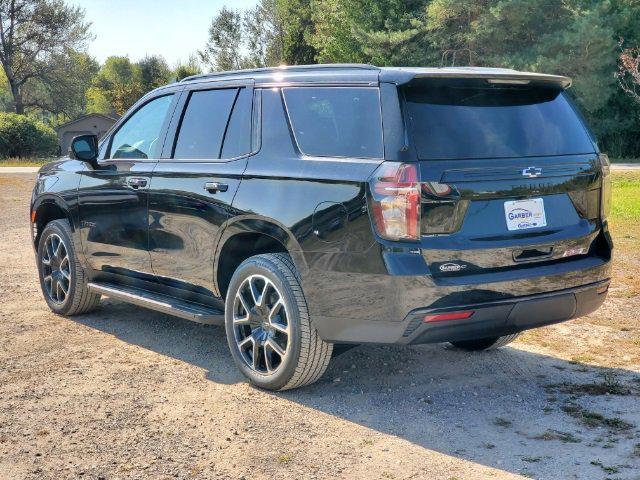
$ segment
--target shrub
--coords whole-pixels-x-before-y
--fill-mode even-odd
[[[13,113],[4,113],[0,112],[0,158],[37,156],[39,157],[55,155],[58,149],[58,139],[55,131],[50,127],[39,121],[24,115],[20,115]]]

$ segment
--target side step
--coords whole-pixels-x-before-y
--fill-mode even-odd
[[[92,291],[113,298],[153,310],[200,323],[220,326],[224,325],[224,312],[199,304],[178,299],[146,290],[125,286],[106,283],[90,282],[87,286]]]

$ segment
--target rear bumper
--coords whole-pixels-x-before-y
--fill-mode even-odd
[[[594,283],[555,291],[491,301],[453,305],[441,308],[418,308],[412,311],[401,321],[391,321],[328,317],[314,317],[314,323],[321,337],[328,341],[340,343],[380,343],[417,344],[456,341],[507,335],[530,329],[561,322],[586,315],[598,309],[606,299],[610,279],[606,279]],[[425,317],[440,313],[467,311],[475,312],[470,318],[436,322],[426,322]]]
[[[301,278],[313,324],[324,341],[339,343],[397,343],[401,344],[443,342],[504,335],[579,317],[594,311],[604,302],[611,273],[613,243],[607,231],[603,230],[594,241],[588,255],[548,262],[533,263],[499,271],[434,277],[422,253],[403,248],[377,247],[361,253],[305,253],[307,269],[301,270]],[[472,309],[475,313],[467,319],[436,323],[423,321],[426,315]]]
[[[564,321],[586,315],[598,309],[606,299],[609,279],[597,283],[546,293],[519,297],[498,301],[436,309],[419,309],[410,313],[402,323],[406,326],[398,343],[416,344],[466,340],[506,335]],[[434,322],[426,322],[425,317],[456,311],[473,311],[471,318]]]

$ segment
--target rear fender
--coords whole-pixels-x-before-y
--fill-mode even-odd
[[[227,222],[222,229],[222,234],[217,244],[214,265],[214,279],[218,278],[218,270],[220,254],[226,244],[229,240],[237,235],[247,233],[256,233],[269,236],[283,245],[291,257],[300,275],[305,275],[308,271],[308,266],[304,257],[299,243],[295,237],[286,227],[275,220],[253,215],[244,215],[235,217]],[[216,294],[220,294],[216,279],[215,284]]]

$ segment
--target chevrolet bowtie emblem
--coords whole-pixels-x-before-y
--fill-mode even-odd
[[[522,170],[522,175],[526,177],[533,178],[540,176],[542,174],[542,170],[543,169],[532,166]]]

